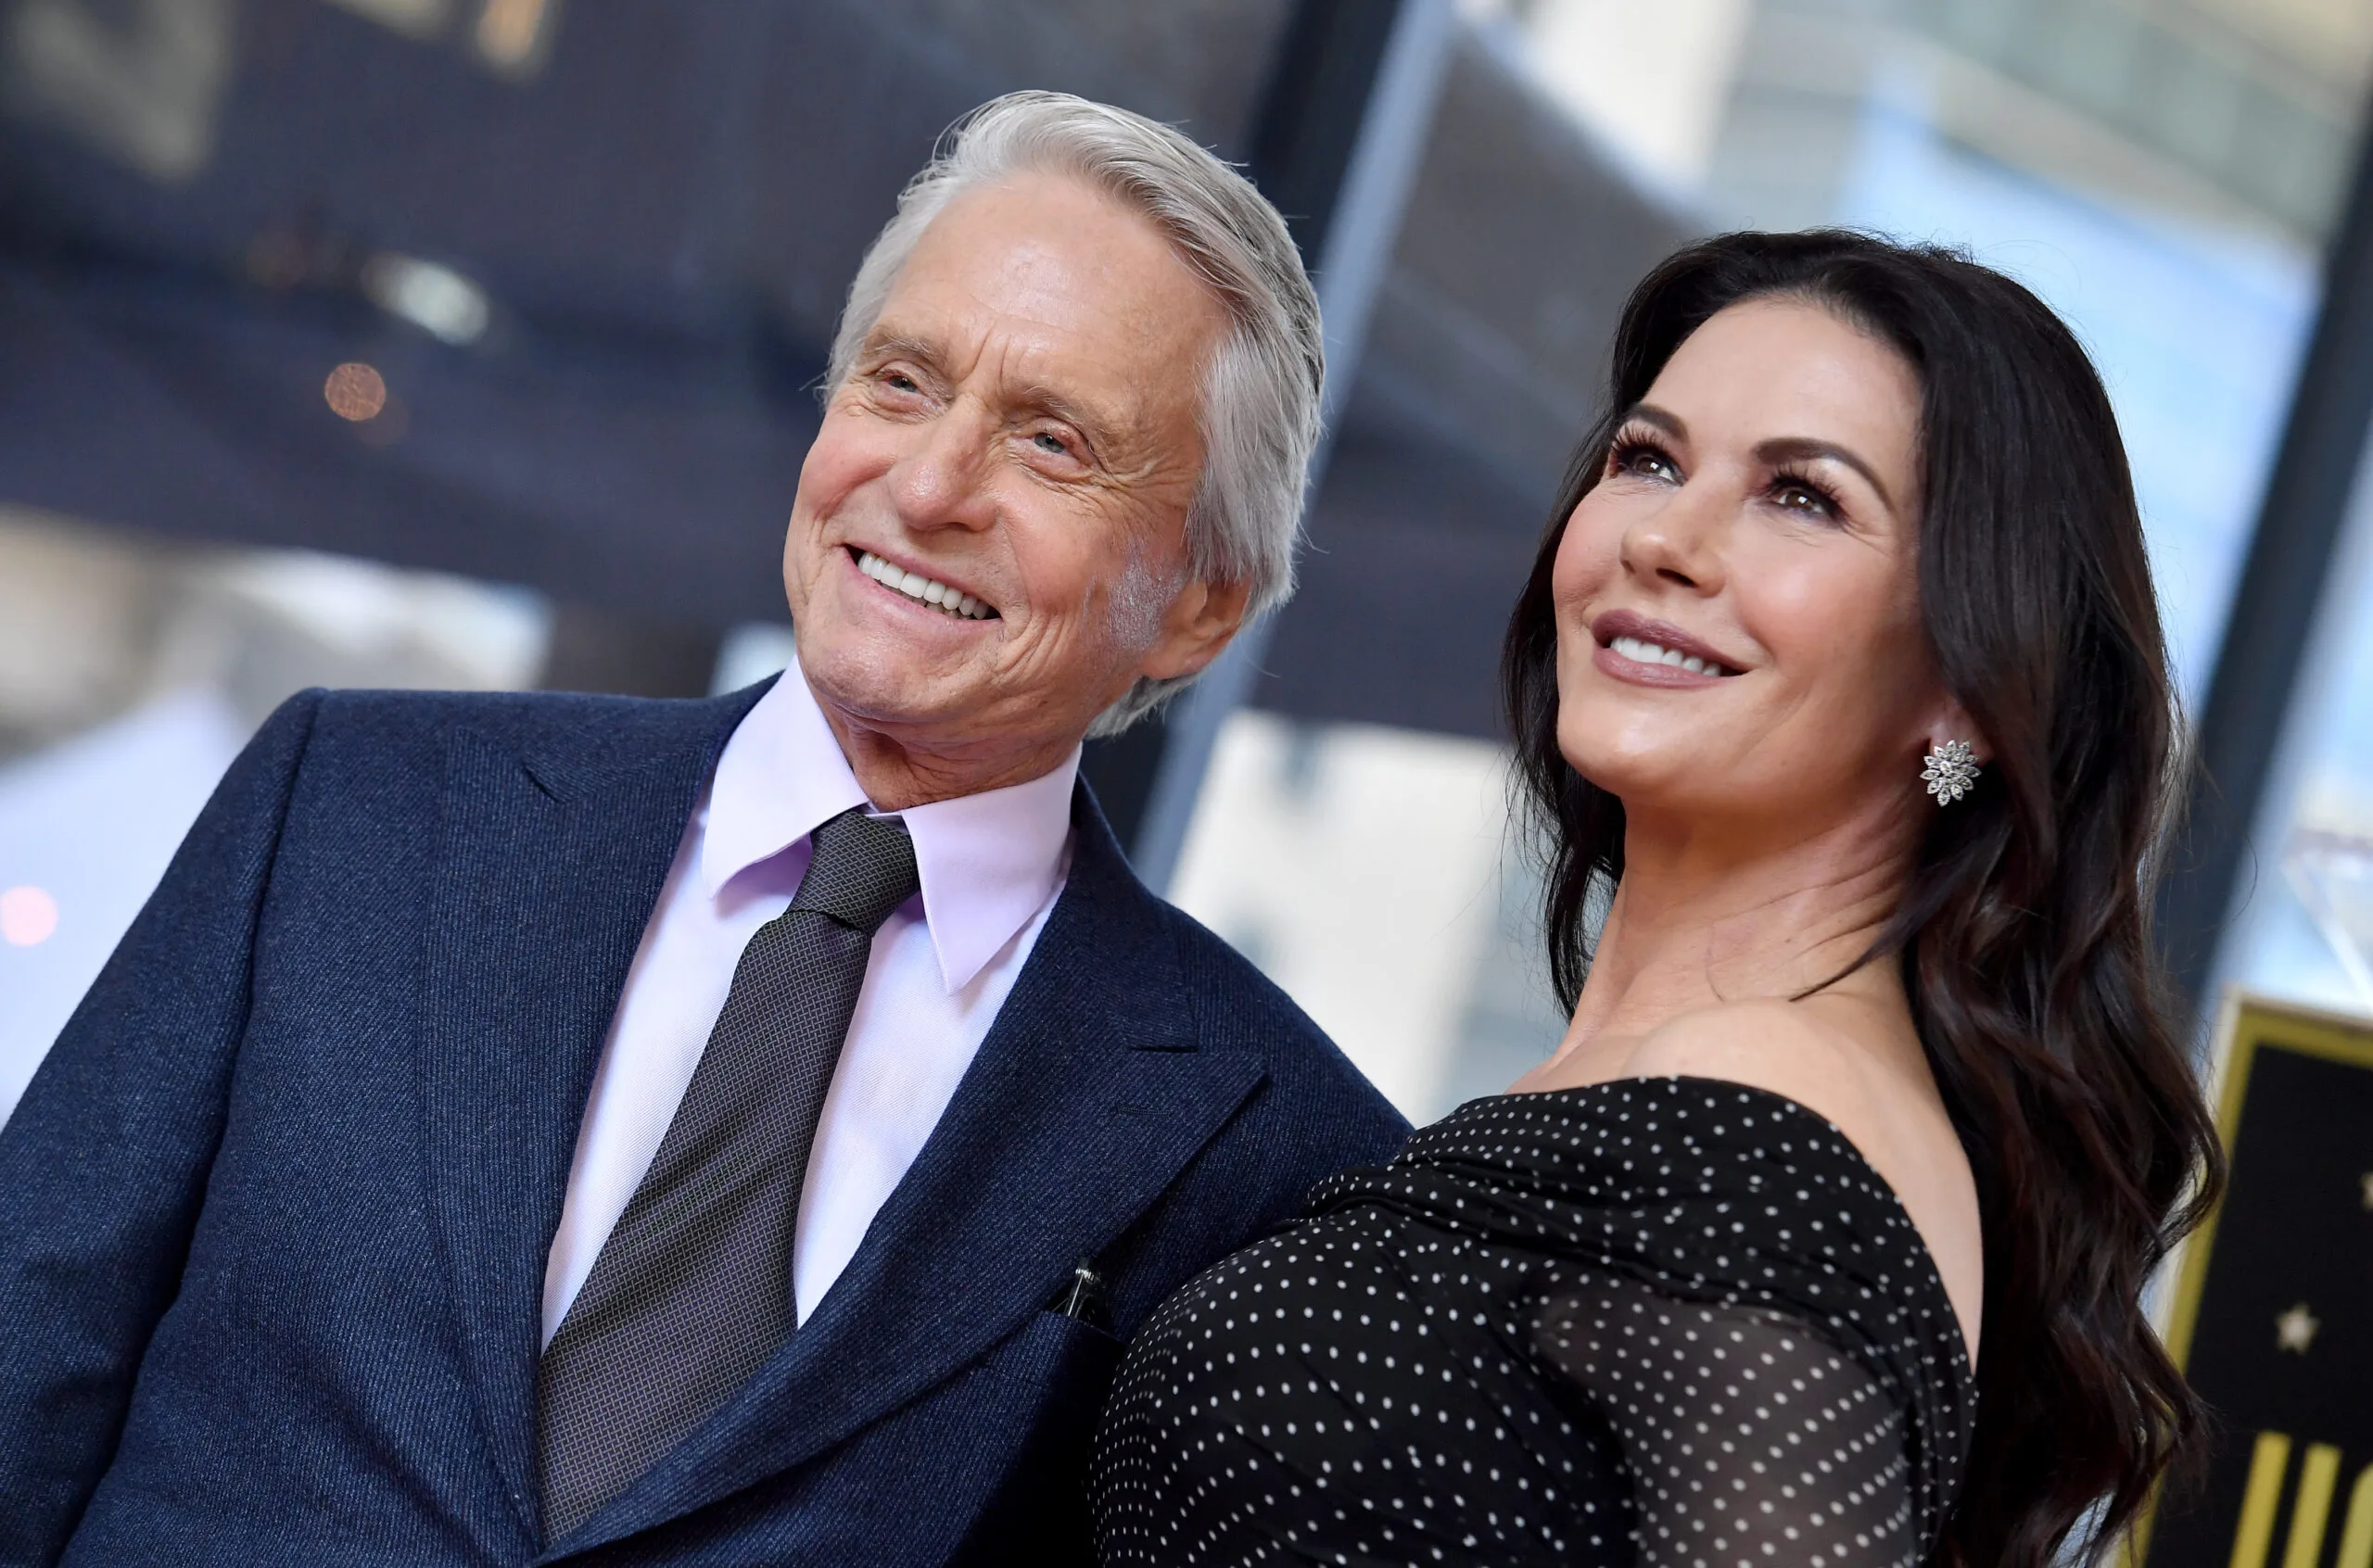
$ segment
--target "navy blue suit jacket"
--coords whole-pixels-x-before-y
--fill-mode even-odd
[[[755,689],[716,701],[307,692],[282,708],[236,763],[0,1135],[0,1563],[209,1566],[580,1562],[912,1564],[1080,1550],[1082,1460],[1119,1340],[1047,1305],[1084,1259],[1110,1278],[1110,1326],[1122,1335],[1178,1283],[1277,1221],[1326,1173],[1392,1154],[1406,1127],[1302,1014],[1224,944],[1137,883],[1083,787],[1068,886],[944,1119],[814,1316],[714,1419],[572,1536],[543,1543],[534,1466],[541,1283],[592,1075],[629,966],[693,803]]]

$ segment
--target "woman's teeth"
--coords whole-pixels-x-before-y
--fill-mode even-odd
[[[990,619],[996,613],[981,600],[916,573],[907,571],[872,553],[861,550],[857,552],[857,568],[871,578],[915,600],[965,619]]]
[[[1619,636],[1609,641],[1610,649],[1625,658],[1643,664],[1669,665],[1690,673],[1719,676],[1730,673],[1724,666],[1634,637]]]

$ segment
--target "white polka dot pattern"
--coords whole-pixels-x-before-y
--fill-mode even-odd
[[[1901,1414],[1875,1379],[1792,1317],[1764,1309],[1686,1302],[1611,1276],[1584,1275],[1549,1296],[1536,1322],[1536,1343],[1550,1361],[1571,1376],[1616,1434],[1631,1483],[1643,1568],[1721,1568],[1775,1562],[1804,1568],[1910,1568],[1918,1560]]]
[[[1658,1079],[1476,1101],[1417,1134],[1392,1165],[1330,1179],[1293,1226],[1209,1270],[1149,1316],[1122,1367],[1099,1435],[1092,1480],[1102,1557],[1110,1564],[1645,1564],[1652,1568],[1729,1568],[1745,1562],[1867,1568],[1923,1562],[1946,1519],[1966,1450],[1973,1395],[1957,1321],[1929,1258],[1895,1196],[1836,1130],[1803,1106],[1760,1091],[1699,1079]]]

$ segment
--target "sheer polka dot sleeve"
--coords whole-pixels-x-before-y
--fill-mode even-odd
[[[1537,1352],[1582,1393],[1617,1439],[1631,1486],[1641,1568],[1741,1568],[1782,1562],[1815,1568],[1911,1568],[1919,1560],[1902,1413],[1873,1376],[1795,1317],[1761,1307],[1683,1301],[1615,1275],[1593,1273],[1565,1280],[1543,1297],[1532,1328]]]

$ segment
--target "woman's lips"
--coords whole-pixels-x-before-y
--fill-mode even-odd
[[[1601,646],[1593,649],[1593,660],[1598,669],[1613,677],[1631,684],[1665,688],[1714,686],[1725,677],[1719,675],[1689,670],[1659,663],[1647,663],[1632,659],[1610,647]]]
[[[1595,640],[1594,662],[1606,674],[1631,683],[1669,688],[1710,685],[1741,673],[1708,645],[1669,623],[1651,619],[1630,611],[1612,611],[1599,617],[1592,629]]]

